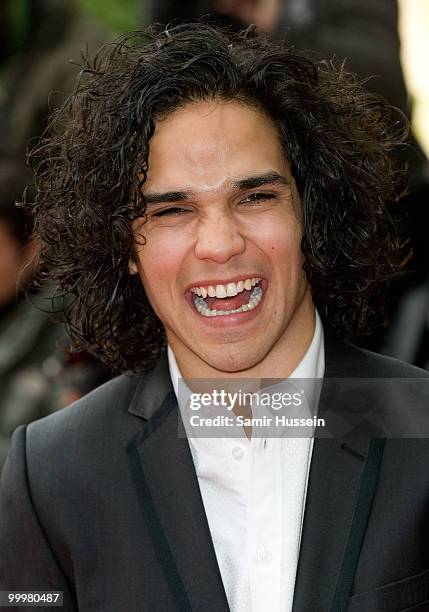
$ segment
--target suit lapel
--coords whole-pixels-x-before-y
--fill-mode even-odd
[[[309,479],[299,562],[298,566],[293,607],[293,612],[324,611],[338,612],[346,610],[367,522],[375,492],[382,455],[383,440],[355,439],[348,440],[319,438],[315,440]],[[330,391],[329,378],[368,377],[361,354],[327,337],[326,342],[326,362],[325,379],[320,399],[319,414],[335,411],[336,406],[340,407],[341,399]]]
[[[162,360],[155,371],[145,379],[137,390],[129,411],[146,419],[142,431],[128,446],[128,456],[132,474],[140,505],[160,562],[163,568],[178,609],[201,611],[209,609],[220,611],[229,610],[221,578],[187,439],[178,435],[179,413],[175,396],[171,387],[166,360]]]
[[[179,610],[229,610],[187,440],[178,436],[179,412],[169,376],[166,358],[160,360],[158,367],[139,384],[129,409],[130,413],[145,419],[141,433],[129,443],[127,450],[134,483],[143,513],[162,567]],[[340,439],[316,439],[314,443],[293,608],[293,612],[339,612],[346,609],[362,542],[376,487],[382,453],[382,440],[353,439],[345,443]],[[329,378],[370,377],[365,368],[366,361],[351,348],[326,338],[326,376],[320,400],[320,413],[334,410],[339,400],[329,392]]]

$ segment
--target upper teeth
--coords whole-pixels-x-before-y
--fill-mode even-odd
[[[209,308],[204,298],[200,296],[195,295],[194,300],[195,308],[203,317],[222,316],[241,313],[253,310],[257,307],[262,298],[262,288],[258,285],[253,288],[248,302],[238,308],[230,310],[218,310]]]
[[[199,286],[193,287],[189,290],[202,298],[210,297],[223,298],[235,296],[243,291],[244,289],[249,290],[257,284],[262,279],[257,277],[240,280],[236,283],[234,282],[230,282],[226,284],[221,284],[206,286]]]

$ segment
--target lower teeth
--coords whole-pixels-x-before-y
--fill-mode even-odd
[[[194,303],[197,310],[201,315],[206,317],[217,316],[222,316],[244,312],[252,310],[258,305],[261,300],[262,296],[262,289],[257,284],[253,289],[248,303],[243,305],[239,308],[232,310],[225,311],[223,310],[214,310],[209,308],[205,302],[204,298],[197,296],[194,299]]]

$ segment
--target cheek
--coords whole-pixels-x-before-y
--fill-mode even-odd
[[[286,221],[279,219],[275,222],[259,226],[259,247],[265,254],[268,260],[275,279],[277,279],[276,290],[283,299],[290,299],[294,296],[303,292],[307,286],[307,279],[303,268],[304,264],[304,256],[301,250],[302,232],[301,223],[292,215],[288,216]]]
[[[150,300],[157,301],[157,296],[161,295],[165,296],[177,281],[183,260],[186,255],[187,251],[186,243],[178,237],[178,232],[168,232],[168,237],[164,231],[164,236],[158,236],[152,235],[147,238],[145,245],[139,246],[137,254],[139,274],[147,294]]]
[[[288,215],[286,218],[282,217],[278,218],[274,217],[259,224],[257,232],[257,238],[259,246],[268,256],[272,260],[280,265],[284,271],[290,267],[303,261],[303,255],[301,250],[302,232],[302,228],[300,222],[292,215]]]
[[[177,262],[177,254],[171,249],[167,247],[163,249],[157,248],[144,250],[140,255],[139,259],[141,268],[145,277],[150,281],[155,281],[168,278],[171,274],[171,271]]]

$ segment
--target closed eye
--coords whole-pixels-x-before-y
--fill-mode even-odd
[[[274,194],[266,192],[256,192],[258,193],[253,193],[247,196],[243,199],[239,203],[250,204],[257,203],[272,199],[276,197]]]
[[[178,207],[170,207],[165,209],[159,210],[157,211],[152,214],[153,217],[174,216],[179,216],[190,211],[187,211],[189,210]]]

